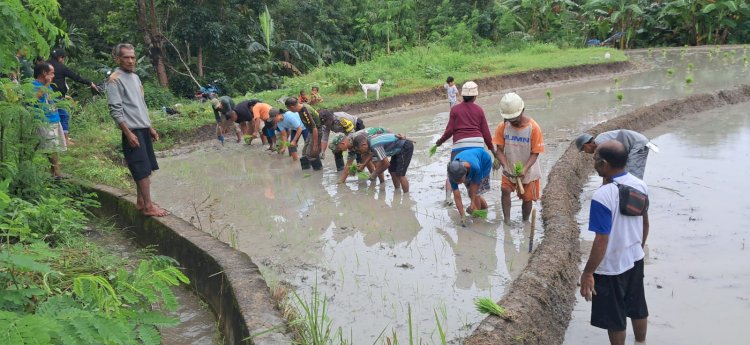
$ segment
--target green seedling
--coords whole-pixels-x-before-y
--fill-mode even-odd
[[[349,170],[349,174],[351,175],[355,175],[357,174],[358,170],[356,165],[350,165]]]
[[[363,171],[364,172],[359,172],[357,175],[358,178],[362,180],[368,179],[371,176],[368,173]]]
[[[674,69],[670,68],[667,71],[667,75],[670,76],[672,76],[674,73]]]
[[[429,153],[429,157],[431,157],[436,153],[437,149],[437,145],[434,145],[430,148]]]
[[[749,57],[745,56],[743,58],[743,63],[746,65],[748,65],[748,58]]]
[[[688,70],[692,71],[694,67],[693,63],[688,63]]]
[[[685,80],[686,84],[691,84],[693,81],[693,77],[689,75],[690,76],[687,76]]]
[[[303,176],[303,178],[308,178],[312,175],[309,173],[305,173]]]
[[[614,79],[614,83],[615,85],[619,85],[620,81],[619,78],[615,77]]]
[[[550,89],[547,89],[546,91],[546,95],[549,101],[550,100],[552,99],[552,93]]]
[[[662,55],[662,57],[666,57],[667,52],[668,51],[664,48],[661,49]]]
[[[622,92],[618,92],[616,95],[616,96],[618,100],[618,101],[622,102],[624,97],[624,94]]]
[[[497,316],[504,317],[506,313],[505,309],[489,298],[485,297],[475,299],[475,305],[478,312],[485,314],[489,314]]]
[[[243,135],[243,140],[245,144],[250,144],[251,142],[255,137],[252,135]]]
[[[524,167],[523,163],[519,162],[515,162],[513,166],[513,171],[515,176],[519,176],[523,173]]]
[[[488,215],[488,210],[484,209],[482,210],[476,210],[472,211],[471,216],[477,218],[481,218],[486,219]]]

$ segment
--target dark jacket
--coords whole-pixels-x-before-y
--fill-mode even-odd
[[[64,64],[55,59],[50,59],[48,62],[54,67],[55,75],[51,85],[53,91],[60,92],[64,97],[67,93],[68,89],[66,83],[66,77],[74,80],[78,82],[89,86],[92,82],[88,80],[81,77],[76,73],[70,69]]]

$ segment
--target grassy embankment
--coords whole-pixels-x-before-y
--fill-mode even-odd
[[[317,69],[306,75],[285,80],[285,88],[246,95],[234,99],[255,98],[277,105],[275,100],[285,96],[295,96],[302,90],[309,91],[312,86],[319,86],[324,102],[321,106],[333,108],[365,101],[359,88],[358,79],[371,83],[380,78],[385,82],[380,98],[424,91],[443,84],[447,75],[452,75],[459,85],[464,81],[532,70],[621,61],[628,59],[621,51],[603,48],[572,49],[562,50],[552,45],[537,44],[528,46],[522,50],[507,52],[498,47],[477,48],[470,54],[439,46],[421,47],[381,57],[353,66],[338,64]],[[99,99],[76,110],[73,117],[71,136],[78,142],[64,154],[62,159],[64,171],[82,179],[128,189],[133,187],[126,168],[121,165],[120,132],[109,117],[105,99]],[[171,149],[187,133],[199,127],[213,123],[214,119],[209,104],[200,104],[185,100],[181,109],[182,116],[169,117],[156,108],[151,113],[152,124],[159,132],[163,140],[155,144],[155,150]],[[610,52],[611,60],[603,59],[605,52]]]

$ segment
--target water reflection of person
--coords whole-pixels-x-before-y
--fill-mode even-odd
[[[355,208],[349,211],[359,220],[354,224],[362,234],[365,245],[369,247],[382,243],[394,246],[398,244],[411,241],[421,229],[420,225],[414,211],[414,201],[406,194],[398,192],[393,193],[393,199],[389,206],[385,201],[388,190],[380,188],[371,188],[366,191],[374,195],[351,194],[351,198],[357,199],[349,204]]]
[[[474,286],[479,289],[487,289],[491,287],[491,283],[489,277],[497,268],[497,258],[495,250],[497,239],[489,224],[485,227],[476,224],[471,228],[457,228],[457,241],[453,241],[451,237],[445,232],[437,230],[446,240],[453,250],[455,257],[456,276],[455,287],[464,290],[470,289]]]
[[[505,261],[510,279],[514,280],[518,277],[528,261],[531,255],[528,250],[528,247],[531,224],[525,221],[522,229],[503,223],[504,234],[503,245],[505,257]],[[512,232],[511,230],[515,228]]]

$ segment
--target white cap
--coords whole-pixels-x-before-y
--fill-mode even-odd
[[[478,96],[478,86],[475,82],[471,81],[467,81],[469,82],[464,83],[462,87],[461,96]]]
[[[501,100],[500,103],[501,116],[505,119],[511,119],[515,118],[520,115],[523,110],[525,106],[524,102],[520,96],[513,92],[504,95]]]

